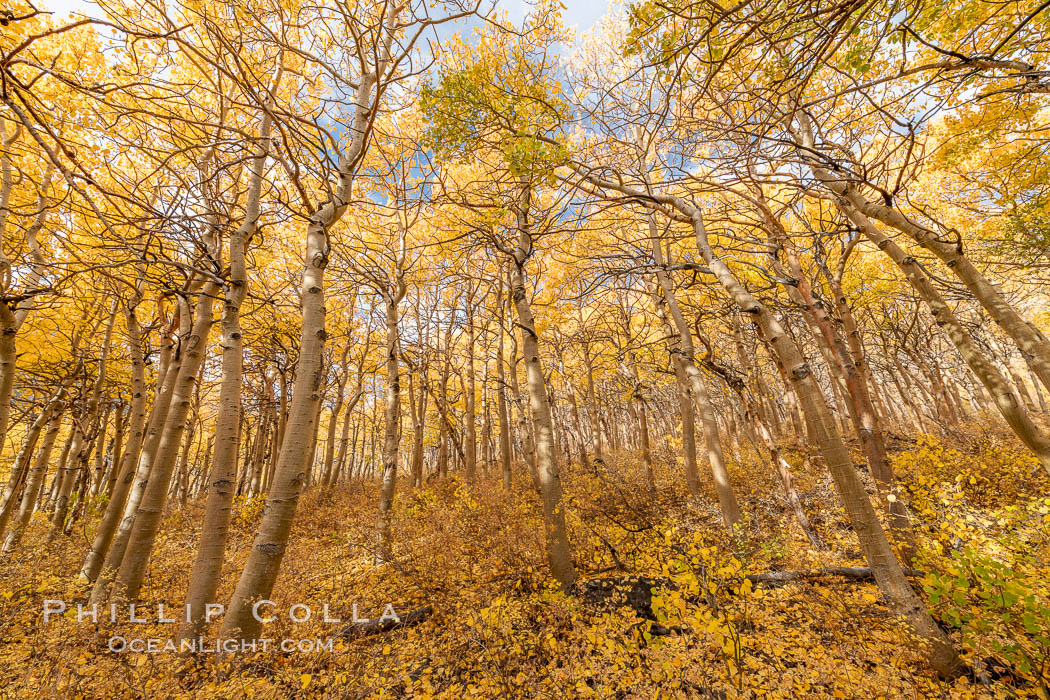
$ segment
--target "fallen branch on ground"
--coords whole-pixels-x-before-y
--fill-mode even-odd
[[[417,625],[423,622],[431,616],[434,611],[432,606],[428,605],[398,616],[398,620],[377,618],[366,621],[348,625],[341,630],[340,636],[346,639],[359,639]]]
[[[829,576],[837,576],[856,581],[863,581],[875,579],[871,567],[852,567],[832,566],[814,571],[774,571],[749,575],[745,577],[754,584],[767,584],[776,585],[795,580],[805,580],[821,578]],[[906,576],[915,577],[922,577],[926,572],[905,568],[904,572]]]

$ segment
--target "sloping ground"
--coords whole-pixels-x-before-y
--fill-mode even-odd
[[[83,600],[88,587],[73,579],[95,520],[71,538],[24,551],[0,564],[0,682],[6,695],[26,697],[602,697],[888,697],[1047,697],[1050,554],[1050,480],[1010,444],[988,435],[980,440],[952,440],[958,451],[931,440],[898,443],[894,461],[914,509],[920,552],[912,566],[926,574],[912,579],[965,654],[972,673],[951,683],[938,682],[920,664],[917,646],[882,604],[873,582],[829,574],[825,566],[864,566],[827,479],[815,460],[807,460],[797,475],[805,506],[830,551],[813,552],[783,505],[773,474],[746,452],[731,467],[749,525],[733,539],[721,530],[713,498],[690,502],[667,455],[658,467],[658,493],[650,498],[638,460],[625,454],[589,474],[575,467],[565,475],[571,529],[581,581],[571,597],[555,590],[546,576],[539,513],[523,473],[518,493],[507,499],[496,479],[482,481],[473,497],[456,482],[400,494],[396,504],[397,558],[377,566],[370,548],[377,507],[372,486],[341,491],[325,502],[312,491],[303,498],[291,546],[274,597],[277,619],[264,627],[274,647],[289,638],[293,650],[187,657],[169,653],[110,652],[111,638],[170,640],[177,626],[157,623],[157,602],[176,610],[181,604],[200,522],[199,505],[169,516],[154,557],[138,614],[151,622],[76,621],[75,608],[43,625],[44,599]],[[378,617],[389,602],[400,613],[430,605],[434,612],[412,627],[343,639],[355,603],[360,617]],[[227,600],[263,506],[257,502],[240,503],[219,600]],[[779,585],[753,584],[745,574],[796,570],[809,575]]]

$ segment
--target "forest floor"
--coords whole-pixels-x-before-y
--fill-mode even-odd
[[[873,583],[824,574],[779,585],[753,584],[744,575],[781,570],[819,572],[823,566],[865,566],[830,481],[814,459],[797,469],[798,488],[827,551],[814,551],[786,510],[773,471],[747,452],[730,467],[748,523],[734,539],[722,529],[714,498],[689,499],[667,455],[657,455],[658,492],[650,496],[637,456],[619,455],[593,471],[574,464],[563,471],[571,537],[581,581],[574,596],[559,592],[547,575],[537,500],[524,478],[509,499],[492,474],[472,494],[456,480],[400,493],[395,506],[396,559],[377,566],[371,552],[376,515],[376,487],[345,488],[322,502],[315,490],[305,493],[273,600],[279,618],[265,627],[265,637],[315,649],[185,657],[173,653],[111,652],[112,637],[170,640],[177,626],[157,621],[156,603],[180,608],[199,532],[201,503],[168,514],[141,597],[148,623],[77,622],[75,604],[90,588],[75,578],[97,518],[78,524],[73,536],[31,548],[0,563],[0,695],[35,697],[609,697],[1037,697],[1046,700],[1050,638],[1050,479],[1011,442],[987,432],[974,439],[894,441],[894,463],[915,516],[919,546],[913,582],[964,654],[972,672],[949,683],[936,680],[922,665],[920,648],[884,606]],[[238,501],[220,600],[228,600],[262,511],[260,500]],[[360,617],[377,617],[389,602],[399,614],[430,605],[434,613],[419,625],[361,638],[341,638],[355,602]],[[70,611],[43,624],[44,599],[71,600]],[[311,620],[293,623],[287,614],[295,603],[311,607]],[[26,543],[46,539],[44,522],[36,521]],[[342,623],[324,622],[324,604]],[[620,599],[603,595],[614,587],[627,593]]]

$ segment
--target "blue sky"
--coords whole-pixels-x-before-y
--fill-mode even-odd
[[[566,8],[563,18],[565,25],[574,26],[580,32],[590,29],[597,20],[607,11],[608,5],[607,0],[562,0]],[[524,0],[506,0],[498,3],[498,6],[506,10],[514,22],[522,20],[529,8],[529,4]]]

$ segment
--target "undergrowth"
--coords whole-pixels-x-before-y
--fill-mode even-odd
[[[949,445],[929,437],[899,447],[892,460],[914,516],[919,549],[913,566],[924,573],[913,581],[965,657],[970,673],[951,682],[939,682],[921,665],[921,649],[883,604],[874,583],[817,577],[774,587],[753,584],[744,575],[775,570],[816,571],[827,565],[865,566],[820,460],[791,455],[805,507],[829,550],[814,552],[791,518],[770,468],[745,451],[730,466],[747,520],[732,536],[722,529],[713,497],[690,499],[678,467],[665,457],[657,466],[657,492],[650,494],[637,456],[622,453],[591,469],[569,466],[563,474],[570,531],[581,581],[572,595],[558,590],[546,572],[539,504],[523,473],[509,496],[491,473],[472,491],[455,479],[399,493],[395,505],[396,557],[377,565],[373,549],[377,488],[354,484],[322,499],[316,490],[305,493],[273,600],[278,618],[264,627],[269,639],[334,640],[330,651],[187,655],[109,651],[113,636],[171,639],[176,627],[156,622],[156,604],[179,608],[199,531],[201,504],[168,515],[143,590],[146,624],[77,621],[75,608],[43,625],[44,599],[84,600],[89,588],[74,577],[96,521],[90,517],[67,539],[31,547],[0,566],[0,684],[8,696],[114,697],[551,697],[946,697],[1048,697],[1050,481],[1012,442],[994,438]],[[337,637],[356,606],[361,617],[377,617],[389,602],[399,614],[430,604],[435,612],[421,625],[351,641]],[[227,600],[264,506],[258,499],[238,501],[219,600]],[[613,588],[641,590],[641,600],[588,597],[595,579],[608,579]],[[292,622],[287,613],[296,602],[312,608],[309,622]],[[44,522],[36,522],[26,542],[43,541]],[[323,605],[342,623],[324,622]]]

